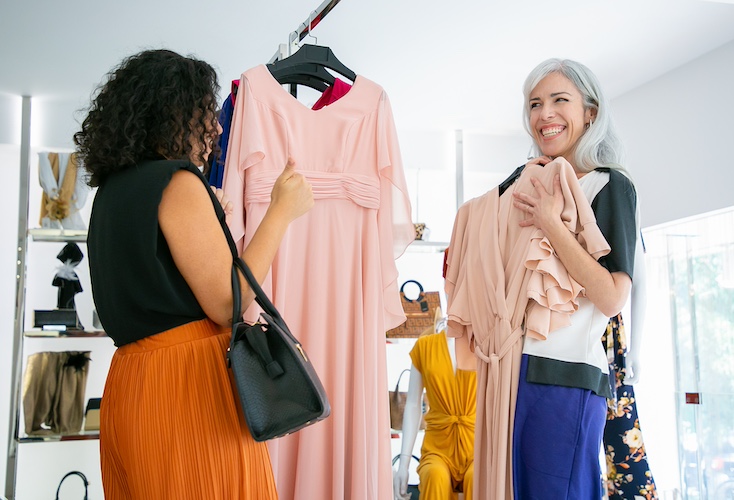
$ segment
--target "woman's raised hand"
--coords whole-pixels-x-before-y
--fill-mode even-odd
[[[290,221],[292,221],[309,211],[313,207],[314,202],[311,184],[307,181],[305,177],[295,171],[295,161],[290,157],[283,171],[276,180],[271,193],[271,209],[276,210]]]

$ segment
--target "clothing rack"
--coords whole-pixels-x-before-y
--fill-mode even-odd
[[[295,52],[296,45],[310,34],[311,30],[316,27],[341,0],[324,0],[319,7],[311,13],[307,19],[299,25],[297,29],[290,33],[287,44],[280,44],[279,49],[269,61],[271,63],[277,60],[281,60]]]

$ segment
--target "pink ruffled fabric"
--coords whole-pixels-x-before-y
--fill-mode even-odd
[[[536,229],[532,236],[524,267],[532,271],[528,285],[528,298],[533,300],[528,303],[526,314],[526,334],[539,339],[547,338],[549,333],[569,325],[571,321],[570,317],[578,308],[578,297],[584,293],[584,288],[569,275],[547,239],[541,231]],[[532,191],[531,177],[538,177],[542,174],[559,173],[565,202],[561,217],[565,225],[575,236],[584,249],[597,260],[610,252],[610,247],[596,224],[595,216],[583,192],[573,168],[565,159],[559,158],[544,167],[533,165],[527,167],[518,181],[516,189],[526,193],[528,184]]]

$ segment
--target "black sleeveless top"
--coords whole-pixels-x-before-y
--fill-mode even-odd
[[[99,188],[95,196],[90,220],[87,243],[93,298],[98,315],[105,331],[118,347],[190,322],[204,319],[206,315],[174,263],[170,250],[158,224],[158,211],[163,192],[175,172],[182,169],[189,170],[201,178],[204,184],[209,185],[196,166],[185,160],[159,160],[145,162],[108,176]],[[213,204],[219,219],[223,220],[224,214],[218,204]]]

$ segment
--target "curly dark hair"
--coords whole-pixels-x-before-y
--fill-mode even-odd
[[[73,135],[79,158],[89,174],[87,182],[92,187],[99,186],[110,173],[126,169],[144,160],[153,158],[188,159],[192,153],[192,145],[205,145],[208,139],[216,148],[217,130],[217,106],[216,97],[220,89],[216,72],[212,66],[191,56],[185,57],[171,50],[145,50],[128,57],[107,74],[107,80],[97,88],[79,131]],[[204,164],[203,147],[199,147],[197,160]]]

